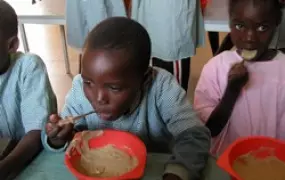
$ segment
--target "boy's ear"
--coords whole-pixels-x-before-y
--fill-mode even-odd
[[[19,40],[17,36],[12,36],[12,37],[8,39],[8,52],[11,53],[16,53],[19,47]]]

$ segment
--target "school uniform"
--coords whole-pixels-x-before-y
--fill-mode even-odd
[[[10,56],[10,67],[4,74],[0,75],[0,137],[9,137],[19,141],[26,133],[32,130],[41,130],[44,122],[48,119],[49,115],[56,112],[56,99],[51,87],[45,65],[39,56],[32,54],[24,54],[19,52]]]
[[[139,137],[146,145],[149,151],[152,149],[162,152],[171,152],[174,154],[167,164],[165,171],[167,173],[173,173],[178,175],[184,180],[199,178],[206,163],[210,146],[210,136],[209,131],[200,121],[197,117],[190,104],[187,96],[185,92],[179,85],[175,77],[165,70],[157,68],[150,68],[148,81],[145,84],[138,102],[132,107],[130,112],[122,116],[118,119],[114,121],[105,121],[101,119],[99,115],[95,113],[87,116],[76,122],[75,129],[79,130],[86,129],[90,130],[107,129],[114,129],[131,132]],[[62,117],[69,116],[77,116],[94,110],[92,106],[86,97],[83,90],[83,81],[81,75],[77,75],[74,79],[72,88],[67,95],[65,104],[61,114]],[[45,148],[53,152],[60,152],[64,151],[68,144],[64,147],[60,149],[54,149],[48,144],[46,132],[42,132],[42,140]]]
[[[284,132],[285,126],[285,116],[284,112],[285,98],[285,60],[285,54],[279,51],[278,54],[271,60],[259,62],[245,62],[245,65],[249,73],[249,79],[247,84],[243,89],[236,101],[230,117],[227,123],[219,135],[212,139],[211,153],[215,156],[219,156],[235,141],[240,137],[257,136],[267,136],[282,140],[285,140],[285,136]],[[237,63],[241,63],[244,59],[235,51],[225,51],[214,57],[205,65],[203,69],[195,91],[194,100],[194,107],[199,115],[201,120],[206,124],[211,114],[220,103],[226,90],[228,82],[228,74],[232,66]]]

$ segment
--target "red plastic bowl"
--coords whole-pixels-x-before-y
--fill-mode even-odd
[[[240,156],[248,153],[252,151],[258,150],[263,147],[267,148],[271,148],[274,149],[275,156],[280,160],[285,162],[285,142],[272,138],[268,137],[258,136],[259,137],[254,137],[240,138],[227,148],[227,149],[219,158],[217,162],[218,165],[223,169],[230,174],[233,180],[242,180],[238,175],[232,168],[232,166],[235,160]],[[258,158],[264,158],[272,154],[270,153],[273,153],[265,150],[261,152],[256,154],[257,159]]]
[[[147,153],[145,145],[139,138],[132,134],[127,132],[114,130],[103,130],[103,134],[99,136],[89,140],[89,148],[97,148],[102,147],[106,145],[111,144],[133,156],[136,156],[139,162],[137,167],[133,170],[123,175],[118,177],[106,178],[101,178],[89,177],[77,171],[73,164],[81,157],[75,148],[72,149],[73,152],[71,156],[65,155],[65,163],[70,172],[79,180],[111,180],[134,179],[139,179],[143,176],[146,163],[146,159]],[[74,136],[76,137],[81,134],[78,133]]]

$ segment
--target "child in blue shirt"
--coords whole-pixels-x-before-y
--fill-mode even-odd
[[[18,28],[17,16],[14,10],[9,4],[2,0],[0,0],[0,138],[7,137],[19,142],[14,149],[7,157],[0,161],[0,179],[5,179],[13,172],[18,171],[24,168],[28,162],[32,160],[42,148],[40,131],[42,130],[43,121],[47,119],[50,114],[55,112],[56,106],[56,101],[48,77],[45,65],[44,64],[40,57],[32,54],[25,54],[17,52],[19,41],[17,36],[18,32],[17,26]]]
[[[149,151],[172,152],[173,155],[165,167],[164,179],[176,179],[187,180],[200,179],[202,171],[207,161],[210,144],[210,135],[208,130],[200,121],[194,112],[185,92],[175,79],[173,75],[162,69],[149,67],[151,52],[151,44],[149,36],[146,30],[138,23],[130,19],[122,17],[114,17],[101,22],[90,32],[85,44],[82,61],[82,74],[76,76],[73,81],[73,85],[66,98],[65,105],[61,114],[61,117],[81,115],[95,110],[96,113],[87,116],[78,121],[74,126],[70,124],[58,126],[58,122],[61,118],[56,115],[52,115],[46,125],[46,134],[42,132],[42,140],[45,148],[51,151],[56,152],[64,151],[74,131],[105,129],[116,129],[130,132],[136,135],[142,139],[146,145]]]

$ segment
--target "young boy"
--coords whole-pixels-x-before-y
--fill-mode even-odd
[[[66,98],[66,102],[62,112],[61,117],[70,116],[76,116],[95,110],[96,112],[78,121],[73,128],[72,124],[60,126],[56,125],[61,118],[56,115],[52,115],[46,126],[46,135],[43,131],[42,140],[45,148],[54,152],[63,151],[66,147],[68,142],[72,137],[73,131],[81,131],[85,129],[91,130],[111,128],[130,132],[135,134],[143,140],[150,151],[154,149],[160,152],[169,152],[170,143],[173,155],[167,164],[165,170],[164,179],[200,179],[201,173],[206,163],[210,146],[210,135],[208,129],[203,126],[192,109],[185,92],[172,75],[164,70],[150,68],[149,64],[151,52],[151,44],[149,36],[146,30],[138,23],[130,19],[121,17],[114,17],[106,20],[102,22],[90,32],[85,44],[85,48],[83,54],[82,74],[75,77],[73,82],[73,86]]]
[[[31,54],[24,54],[17,52],[19,41],[17,36],[18,30],[17,16],[14,10],[9,4],[2,0],[0,0],[0,138],[7,137],[19,141],[17,145],[12,152],[0,162],[0,179],[5,179],[13,172],[23,169],[26,165],[42,148],[40,136],[40,131],[43,125],[43,121],[47,119],[49,114],[56,112],[51,109],[52,107],[56,109],[56,102],[55,97],[51,88],[47,73],[46,68],[42,60],[38,56]]]

